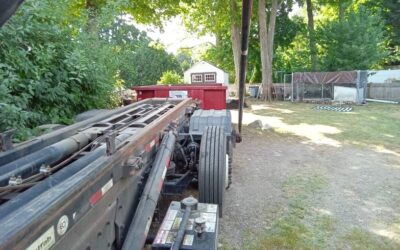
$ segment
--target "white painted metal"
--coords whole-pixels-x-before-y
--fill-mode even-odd
[[[334,101],[339,102],[354,102],[354,104],[357,100],[358,93],[357,92],[357,88],[346,87],[338,86],[334,86]]]
[[[373,102],[384,103],[395,104],[399,104],[399,102],[393,101],[384,100],[372,99],[368,99],[367,97],[366,101]]]

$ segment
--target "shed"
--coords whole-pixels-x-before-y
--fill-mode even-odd
[[[228,86],[229,84],[229,78],[228,74],[221,69],[211,64],[204,61],[202,61],[195,64],[184,72],[184,82],[188,84],[212,84],[219,83]]]

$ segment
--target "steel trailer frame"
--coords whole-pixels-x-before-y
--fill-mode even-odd
[[[168,100],[160,98],[143,101],[118,110],[113,114],[117,116],[143,104],[154,104],[167,102],[170,107],[160,113],[154,112],[137,123],[130,124],[127,128],[128,132],[121,131],[120,134],[127,133],[121,142],[116,144],[109,143],[111,136],[107,135],[107,140],[95,150],[85,154],[82,159],[102,149],[101,153],[83,164],[88,164],[67,178],[57,183],[57,176],[68,171],[68,166],[46,177],[42,182],[48,182],[48,189],[42,190],[33,197],[24,193],[32,193],[36,186],[17,195],[7,203],[3,204],[0,209],[5,206],[9,208],[0,210],[0,249],[42,249],[49,245],[55,248],[72,249],[78,248],[93,249],[120,249],[123,245],[127,231],[127,227],[132,219],[136,209],[159,145],[160,139],[164,136],[165,131],[175,129],[186,122],[187,114],[195,105],[194,101],[190,99],[180,100]],[[50,144],[46,140],[54,141],[76,132],[83,131],[94,127],[84,128],[93,121],[102,121],[96,117],[43,137],[22,146],[22,153],[28,150],[31,154],[44,149],[46,144]],[[10,152],[1,154],[0,158],[12,159],[16,153],[20,153],[17,148]],[[25,203],[17,199],[18,207],[12,206],[14,200],[20,196],[28,198]],[[141,229],[145,238],[148,225]],[[57,185],[50,187],[53,180]],[[112,128],[116,124],[107,124]]]

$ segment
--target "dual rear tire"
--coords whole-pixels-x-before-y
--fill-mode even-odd
[[[200,148],[200,154],[198,175],[199,197],[199,201],[203,203],[218,204],[219,215],[221,218],[224,204],[224,195],[228,180],[228,162],[229,157],[227,157],[227,138],[224,129],[218,126],[210,126],[205,129],[202,138]]]

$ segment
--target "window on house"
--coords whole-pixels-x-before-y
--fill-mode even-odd
[[[201,83],[203,82],[203,78],[202,74],[193,74],[192,77],[192,83]]]
[[[215,73],[211,73],[209,74],[205,74],[205,82],[216,82],[216,78],[215,80],[216,76]]]

